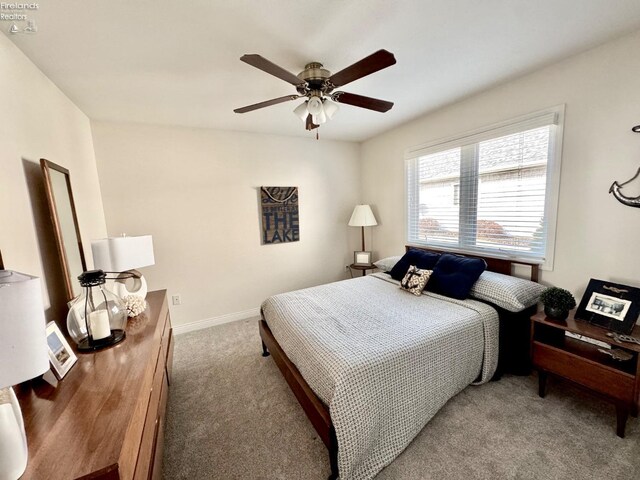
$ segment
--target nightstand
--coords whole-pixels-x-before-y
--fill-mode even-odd
[[[349,270],[350,270],[351,278],[353,278],[353,272],[354,270],[358,271],[362,271],[362,276],[365,276],[367,270],[374,270],[377,268],[374,264],[368,265],[362,265],[352,264],[348,266]]]
[[[573,310],[566,321],[559,321],[548,318],[541,312],[531,317],[531,354],[533,367],[539,372],[539,397],[545,397],[547,374],[572,382],[615,405],[617,417],[617,435],[623,438],[628,414],[638,415],[640,389],[640,345],[626,342],[619,343],[607,336],[608,330],[590,324],[584,321],[575,320]],[[616,361],[606,354],[597,350],[602,347],[566,336],[564,332],[569,332],[593,339],[629,353],[633,357],[626,361]],[[640,338],[640,327],[635,325],[632,336]]]

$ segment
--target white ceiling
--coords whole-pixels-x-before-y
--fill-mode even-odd
[[[301,101],[285,103],[245,114],[235,114],[232,109],[296,92],[293,86],[239,61],[244,53],[257,53],[296,74],[310,61],[320,61],[333,73],[382,48],[394,52],[398,64],[345,86],[342,90],[396,102],[391,112],[380,113],[344,105],[331,121],[319,129],[321,138],[361,141],[420,115],[495,84],[640,28],[640,0],[219,0],[39,0],[40,10],[28,14],[37,21],[37,35],[7,35],[92,119],[199,127],[304,136],[312,136],[291,112]],[[0,26],[6,33],[9,25],[3,21]]]

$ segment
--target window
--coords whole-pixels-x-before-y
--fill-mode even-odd
[[[531,261],[543,261],[548,268],[552,265],[559,178],[562,107],[550,110],[415,149],[407,152],[406,162],[408,242]]]

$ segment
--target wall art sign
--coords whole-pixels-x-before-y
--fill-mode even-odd
[[[300,237],[299,228],[298,201],[298,187],[290,187],[262,186],[260,190],[261,196],[262,238],[262,244],[269,244],[299,241]]]

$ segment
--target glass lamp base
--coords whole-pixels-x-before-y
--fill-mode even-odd
[[[98,340],[93,340],[88,337],[82,339],[78,345],[78,350],[82,352],[88,352],[95,351],[110,347],[120,342],[125,339],[126,335],[125,330],[112,330],[111,335],[102,339]]]

